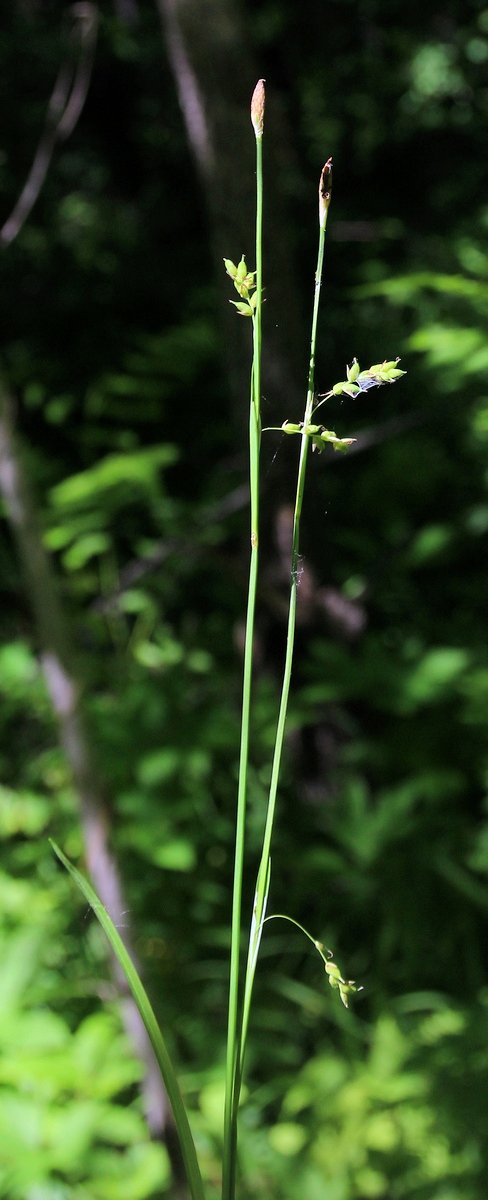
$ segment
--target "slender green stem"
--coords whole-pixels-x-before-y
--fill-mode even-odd
[[[251,549],[245,641],[239,772],[234,869],[227,1044],[222,1193],[222,1200],[232,1200],[235,1193],[237,1138],[237,1117],[235,1101],[236,1070],[240,1057],[239,1014],[242,889],[244,862],[251,696],[255,609],[258,573],[259,543],[259,460],[261,433],[260,402],[261,392],[261,351],[262,347],[261,324],[262,294],[262,220],[263,198],[262,159],[262,137],[256,137],[256,170],[257,192],[256,217],[256,308],[253,320],[253,360],[251,378],[250,422],[249,426],[251,517]]]
[[[329,951],[326,954],[320,944],[306,929],[300,922],[286,914],[281,913],[277,913],[264,918],[263,925],[272,920],[280,919],[285,920],[297,927],[308,939],[312,944],[322,959],[326,966],[329,962],[333,952]]]
[[[294,515],[291,560],[291,578],[286,652],[267,811],[260,864],[257,879],[252,927],[249,942],[249,951],[245,982],[240,1052],[234,1098],[235,1111],[238,1107],[255,973],[269,884],[271,844],[284,740],[293,658],[299,573],[299,544],[300,524],[305,484],[309,439],[304,433],[301,440]],[[326,213],[320,223],[312,321],[307,395],[303,425],[308,426],[313,407],[314,393],[316,339],[324,254],[326,221]]]
[[[261,377],[262,320],[262,292],[263,288],[262,255],[263,192],[263,180],[262,137],[256,137],[256,287],[257,301],[255,315],[253,323],[254,343],[253,368],[254,400],[256,423],[260,427]]]

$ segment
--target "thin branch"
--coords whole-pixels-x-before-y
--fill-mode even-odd
[[[0,246],[7,247],[17,236],[25,223],[38,199],[46,178],[56,145],[70,136],[76,126],[84,106],[90,84],[97,37],[98,11],[94,4],[84,0],[73,5],[69,13],[72,23],[68,36],[69,44],[67,54],[60,67],[48,105],[44,126],[29,174],[12,212],[0,230]]]
[[[95,887],[114,923],[118,924],[128,908],[114,855],[109,845],[110,820],[106,794],[92,751],[82,696],[82,686],[73,660],[71,635],[50,559],[44,547],[36,509],[15,434],[13,405],[0,380],[0,491],[18,551],[36,626],[42,667],[59,730],[60,740],[70,768],[79,805],[88,868]],[[114,957],[112,971],[122,1003],[123,1022],[137,1055],[144,1064],[143,1093],[148,1125],[153,1136],[165,1138],[177,1182],[181,1177],[181,1162],[176,1146],[166,1094],[150,1042],[134,1001],[128,993],[124,975]],[[131,958],[137,963],[125,916],[122,937]]]
[[[204,99],[198,78],[189,56],[181,25],[177,0],[157,0],[157,5],[165,34],[168,51],[177,89],[179,103],[184,119],[190,143],[198,166],[204,178],[208,176],[214,164],[214,149]]]
[[[124,593],[142,579],[156,570],[172,555],[191,555],[193,559],[204,551],[201,535],[203,529],[246,507],[249,502],[249,487],[247,483],[237,487],[223,497],[213,505],[204,510],[199,520],[195,523],[192,536],[184,539],[178,538],[162,539],[157,542],[150,554],[132,559],[121,568],[117,587],[108,593],[97,598],[92,605],[92,611],[106,613],[117,607],[118,602]]]

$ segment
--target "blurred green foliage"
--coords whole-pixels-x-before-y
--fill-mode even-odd
[[[399,354],[409,373],[399,387],[326,403],[334,429],[358,437],[357,453],[311,463],[304,519],[304,554],[315,575],[316,607],[300,628],[289,742],[273,861],[271,910],[290,912],[325,942],[366,990],[346,1014],[296,930],[268,927],[263,940],[242,1121],[242,1196],[272,1200],[485,1200],[487,1163],[488,676],[486,539],[488,531],[488,211],[485,200],[488,9],[480,0],[437,6],[370,0],[321,3],[265,0],[245,7],[246,30],[290,131],[281,187],[289,203],[288,238],[304,312],[311,308],[317,177],[326,155],[334,154],[335,185],[327,254],[328,300],[317,367],[319,389],[327,390],[355,355],[364,363]],[[1,260],[2,372],[17,400],[19,426],[50,549],[58,565],[88,702],[93,740],[112,799],[114,836],[147,985],[178,1059],[212,1200],[218,1187],[247,513],[226,504],[246,478],[240,419],[227,393],[217,312],[227,286],[212,261],[203,200],[187,182],[194,176],[154,6],[140,3],[134,25],[104,11],[91,95],[75,136],[57,153],[32,218]],[[77,808],[39,669],[29,606],[8,535],[1,552],[0,1191],[5,1200],[140,1200],[172,1193],[168,1157],[146,1134],[137,1085],[140,1074],[123,1036],[103,941],[48,851],[50,834],[76,859],[82,844]],[[0,35],[0,103],[7,109],[0,179],[2,213],[8,215],[31,162],[60,53],[57,9],[12,5]],[[271,531],[261,601],[249,836],[251,863],[259,842],[283,650],[283,587]],[[267,434],[265,488],[271,514],[282,460],[294,468],[292,450]],[[300,417],[265,396],[265,423]],[[265,253],[274,253],[271,220]]]

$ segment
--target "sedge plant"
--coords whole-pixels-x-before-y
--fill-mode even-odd
[[[231,301],[239,317],[251,321],[252,337],[249,418],[250,551],[243,673],[241,727],[232,906],[222,1168],[222,1200],[236,1200],[238,1114],[259,949],[265,923],[280,918],[293,923],[312,943],[321,957],[329,983],[347,1009],[350,998],[362,988],[343,974],[332,954],[290,914],[266,914],[271,876],[271,854],[292,671],[299,580],[300,528],[309,451],[321,452],[327,446],[338,452],[346,452],[355,439],[341,436],[316,421],[316,414],[329,397],[345,395],[353,398],[374,387],[396,382],[403,374],[396,359],[384,360],[363,371],[354,357],[345,378],[319,397],[315,390],[315,360],[327,224],[332,188],[332,158],[327,159],[319,180],[318,246],[313,302],[307,387],[303,419],[295,422],[286,420],[274,430],[299,438],[299,447],[290,568],[290,587],[285,657],[267,806],[263,827],[263,837],[245,956],[242,947],[242,899],[246,845],[246,814],[249,796],[248,775],[253,672],[253,648],[259,557],[259,519],[261,423],[261,379],[263,280],[262,251],[263,181],[262,163],[265,107],[265,82],[260,79],[251,98],[251,118],[256,144],[256,199],[255,270],[250,270],[244,257],[237,263],[225,258],[225,268],[240,299]],[[100,923],[124,973],[152,1043],[171,1104],[191,1200],[205,1200],[205,1191],[189,1120],[168,1049],[143,984],[110,917],[91,886],[53,842],[54,850],[87,900]]]

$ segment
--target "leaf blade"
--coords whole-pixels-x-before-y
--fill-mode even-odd
[[[194,1143],[185,1107],[174,1068],[155,1014],[148,996],[123,942],[107,911],[89,882],[66,857],[54,840],[50,839],[52,849],[86,899],[104,932],[124,974],[153,1047],[173,1112],[192,1200],[205,1200],[203,1186]]]

